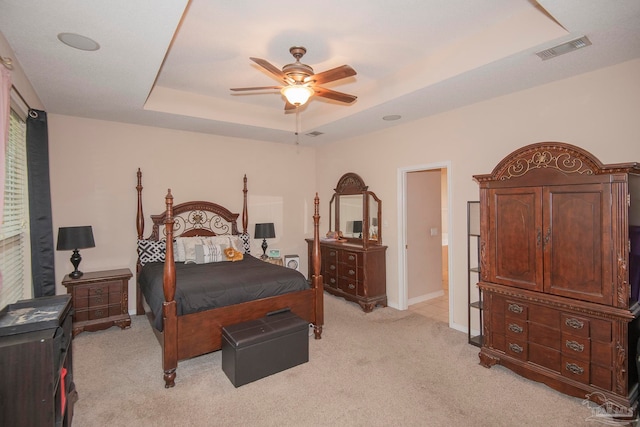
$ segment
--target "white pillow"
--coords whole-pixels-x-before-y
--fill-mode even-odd
[[[196,236],[194,237],[178,237],[175,239],[176,243],[175,260],[177,262],[195,262],[195,244],[203,244],[203,237]]]
[[[197,244],[194,249],[195,253],[195,263],[200,264],[216,262],[225,261],[227,260],[221,245],[213,244],[208,242],[203,244]]]
[[[239,236],[233,235],[219,235],[217,236],[212,236],[206,238],[209,242],[223,246],[223,250],[228,247],[233,247],[237,251],[244,254],[245,253],[243,245],[240,240]]]

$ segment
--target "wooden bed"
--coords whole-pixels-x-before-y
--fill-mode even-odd
[[[297,315],[314,325],[314,335],[317,340],[321,338],[323,322],[323,287],[320,273],[319,216],[319,200],[317,193],[314,200],[314,240],[312,252],[312,273],[308,289],[183,315],[178,315],[176,307],[176,270],[173,245],[167,245],[163,273],[162,332],[155,327],[155,316],[149,309],[137,280],[137,315],[146,314],[162,347],[165,388],[174,387],[178,361],[187,359],[221,349],[222,327],[262,317],[272,311],[288,308]],[[170,188],[165,198],[166,209],[162,214],[152,215],[153,227],[150,237],[144,237],[144,218],[142,202],[142,173],[138,168],[137,177],[138,208],[136,220],[138,240],[158,241],[164,239],[171,243],[175,237],[212,236],[223,234],[242,235],[248,238],[247,179],[245,175],[243,189],[242,232],[238,231],[237,222],[238,214],[212,202],[196,201],[174,205]],[[142,268],[138,258],[137,279]],[[164,223],[163,234],[160,227]]]

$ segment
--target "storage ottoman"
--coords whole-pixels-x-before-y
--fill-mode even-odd
[[[235,387],[237,387],[287,369],[300,364],[308,362],[308,339],[309,323],[289,311],[275,313],[259,319],[225,327],[222,330],[222,369]]]

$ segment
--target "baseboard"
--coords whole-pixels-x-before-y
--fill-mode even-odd
[[[408,306],[426,301],[437,298],[443,296],[444,296],[444,290],[440,290],[435,292],[430,293],[420,296],[412,298],[408,300]]]

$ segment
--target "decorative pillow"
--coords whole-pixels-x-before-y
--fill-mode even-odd
[[[210,243],[206,243],[204,244],[199,244],[195,245],[194,249],[195,255],[195,264],[201,264],[215,262],[225,261],[226,257],[224,256],[222,246]]]
[[[234,235],[218,235],[205,238],[211,243],[216,244],[222,245],[224,247],[231,247],[235,250],[241,253],[245,252],[242,244],[238,236]]]
[[[241,245],[244,250],[245,255],[246,254],[250,254],[250,234],[248,233],[244,233],[239,235],[240,241],[241,241]]]
[[[150,262],[165,262],[166,246],[165,241],[143,240],[138,240],[137,245],[138,257],[142,266]]]
[[[208,241],[206,237],[191,237],[189,238],[185,238],[183,242],[185,254],[184,262],[187,263],[191,262],[195,262],[196,257],[195,254],[195,246],[197,245],[204,244]]]

